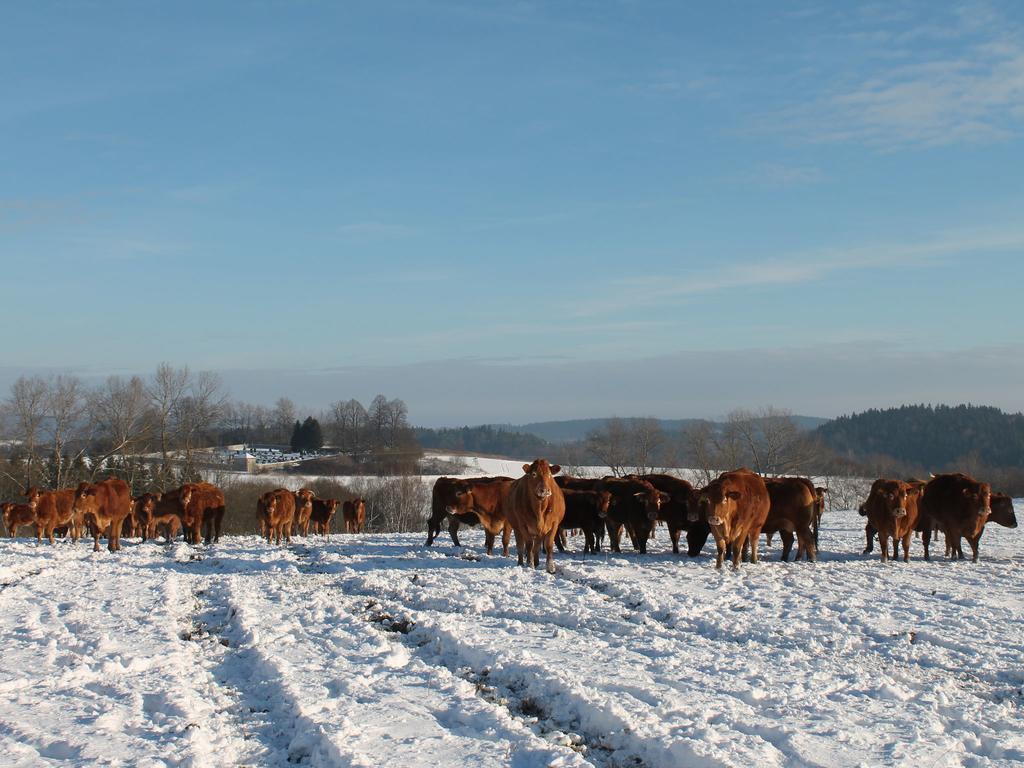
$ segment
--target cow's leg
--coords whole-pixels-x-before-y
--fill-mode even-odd
[[[488,555],[492,555],[495,538],[495,533],[485,529],[485,550]]]
[[[553,546],[553,542],[557,537],[556,535],[557,527],[547,534],[547,540],[545,545],[546,555],[546,569],[548,573],[553,574],[555,573]]]
[[[759,552],[760,528],[749,532],[746,539],[750,542],[751,558],[751,562],[755,564],[759,562]]]
[[[94,552],[100,551],[100,546],[99,542],[101,534],[98,525],[94,525],[92,528],[94,539]]]
[[[782,529],[779,532],[783,547],[781,558],[782,562],[788,562],[792,549],[794,538],[793,532]],[[798,541],[798,551],[795,559],[799,560],[803,547],[803,541]]]
[[[669,529],[670,538],[672,545],[673,554],[679,555],[679,541],[682,530],[681,528],[675,528],[673,527]]]
[[[881,551],[881,559],[883,563],[887,562],[889,553],[888,546],[888,532],[879,529],[878,533],[879,543]]]
[[[554,544],[557,548],[559,552],[564,553],[565,551],[565,539],[564,530],[559,530],[554,539]]]
[[[716,569],[720,569],[725,558],[727,542],[725,541],[724,537],[720,537],[717,532],[712,532],[715,540],[717,552],[716,565]]]
[[[735,537],[730,541],[732,549],[731,560],[734,569],[738,569],[741,562],[746,542],[740,537]]]
[[[710,529],[706,526],[698,525],[687,530],[688,557],[695,557],[700,554],[710,535]]]
[[[930,560],[929,545],[932,533],[930,525],[925,527],[921,533],[921,537],[924,551],[924,558],[926,561]]]
[[[804,534],[806,541],[804,545],[804,554],[805,560],[812,562],[816,562],[817,558],[817,543],[814,536],[813,530],[804,529]]]
[[[621,525],[608,521],[606,523],[606,528],[609,538],[609,548],[614,552],[620,552]]]
[[[913,531],[908,531],[903,537],[902,541],[903,545],[903,559],[905,563],[909,562],[909,547],[911,540]]]
[[[51,546],[55,544],[54,534],[55,522],[50,522],[46,524],[46,534],[49,542]]]
[[[875,530],[868,522],[865,526],[865,534],[866,546],[862,553],[863,554],[868,554],[872,552],[874,547],[874,540]]]
[[[972,551],[972,562],[978,562],[980,541],[981,533],[974,537],[968,537],[968,542]]]

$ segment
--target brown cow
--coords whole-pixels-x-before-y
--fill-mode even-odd
[[[612,498],[606,521],[612,551],[620,552],[621,530],[625,527],[635,549],[641,553],[646,553],[647,544],[657,520],[662,503],[670,499],[669,495],[659,491],[650,483],[635,476],[626,478],[618,477],[605,477],[594,488],[612,493]]]
[[[120,550],[120,538],[123,521],[131,512],[131,499],[130,490],[126,482],[118,478],[112,478],[96,483],[81,482],[75,491],[72,514],[81,516],[85,524],[89,526],[93,532],[95,552],[100,550],[99,540],[101,535],[106,534],[108,541],[108,550],[112,552]]]
[[[280,546],[282,533],[289,544],[295,517],[295,494],[285,488],[279,488],[262,495],[257,503],[257,507],[261,522],[261,531],[269,544],[272,538],[276,537],[276,543]]]
[[[738,568],[742,554],[744,542],[749,545],[751,562],[758,563],[758,539],[769,512],[770,500],[764,480],[757,474],[746,468],[723,473],[698,493],[698,501],[702,516],[708,524],[717,546],[716,568],[721,568],[727,548],[731,548],[733,568]]]
[[[448,531],[454,546],[462,546],[458,537],[458,530],[461,525],[473,526],[481,524],[481,518],[473,511],[451,511],[463,508],[468,509],[465,504],[460,504],[456,493],[465,489],[466,483],[479,483],[494,482],[511,483],[513,478],[501,476],[466,479],[462,478],[440,477],[435,481],[432,491],[431,515],[428,521],[428,531],[427,546],[432,546],[434,540],[439,533],[443,520],[447,517],[449,521]],[[485,539],[489,554],[492,550],[496,534],[485,528]],[[509,537],[511,528],[506,528]]]
[[[504,510],[504,502],[514,481],[504,477],[484,477],[482,478],[460,479],[446,487],[442,502],[450,516],[460,521],[467,521],[470,515],[475,515],[485,531],[485,545],[487,554],[492,554],[496,537],[500,532],[502,536],[502,555],[508,556],[512,529]]]
[[[184,484],[180,490],[183,496],[188,492],[189,498],[182,515],[182,523],[186,533],[186,539],[197,546],[203,538],[206,544],[219,542],[225,510],[225,501],[223,492],[215,485],[205,482]]]
[[[612,497],[608,491],[574,490],[566,488],[562,490],[565,503],[565,514],[559,526],[560,532],[569,529],[582,529],[585,539],[584,553],[600,553],[600,543]],[[556,537],[555,542],[560,552],[565,550],[560,537]]]
[[[795,477],[764,478],[769,495],[770,505],[768,516],[760,531],[770,537],[773,533],[778,532],[783,543],[782,561],[788,561],[795,535],[798,545],[796,561],[803,556],[810,561],[816,561],[817,553],[815,538],[815,522],[818,503],[818,495],[813,484],[805,478]]]
[[[137,518],[144,540],[155,539],[161,532],[165,537],[165,543],[169,544],[180,533],[182,526],[181,520],[190,501],[192,490],[188,484],[179,488],[170,490],[164,493],[144,493],[135,500],[133,513]]]
[[[524,476],[513,481],[503,504],[505,514],[515,534],[519,566],[532,564],[534,568],[538,567],[540,545],[544,544],[546,555],[546,568],[549,573],[554,573],[554,541],[565,512],[564,494],[552,477],[561,470],[560,465],[549,465],[545,459],[537,459],[530,464],[523,464]]]
[[[44,534],[53,545],[55,528],[69,526],[73,542],[77,542],[82,535],[83,521],[82,516],[73,514],[75,489],[66,489],[54,491],[42,491],[35,487],[29,487],[24,494],[30,506],[34,506],[37,524],[37,540],[41,540]]]
[[[922,523],[922,540],[925,551],[925,560],[929,559],[929,546],[932,524],[938,524],[944,532],[947,540],[953,542],[957,559],[964,559],[960,540],[966,537],[972,549],[972,561],[977,562],[979,554],[979,541],[991,509],[991,489],[988,483],[981,482],[961,473],[935,475],[925,486],[921,509]]]
[[[1018,527],[1011,497],[1003,493],[992,492],[990,500],[990,513],[985,524],[993,523],[1010,528]],[[960,545],[960,541],[955,548],[952,542],[947,536],[945,557],[951,557]],[[979,541],[983,530],[978,535]]]
[[[346,500],[343,504],[343,519],[346,532],[356,534],[361,533],[365,524],[366,515],[365,500],[358,497],[351,500]]]
[[[328,536],[330,533],[331,522],[340,503],[338,499],[313,499],[310,520],[312,521],[314,533]]]
[[[921,492],[921,485],[898,480],[881,478],[874,481],[868,497],[863,506],[869,525],[878,532],[882,563],[889,559],[889,539],[893,538],[893,559],[897,559],[899,542],[903,543],[903,561],[909,563],[909,544],[918,521]]]
[[[308,488],[304,488],[295,492],[296,518],[295,524],[297,533],[301,534],[303,537],[307,537],[310,525],[310,519],[315,492]]]
[[[699,555],[710,534],[710,529],[698,513],[697,492],[688,481],[670,475],[660,474],[645,474],[640,477],[660,491],[668,495],[668,500],[663,500],[658,513],[658,520],[665,522],[669,530],[674,554],[679,554],[679,543],[680,533],[685,529],[687,536],[688,556],[693,557]]]
[[[35,506],[31,504],[19,504],[8,502],[0,505],[2,512],[5,529],[9,538],[16,538],[19,528],[29,526],[35,527],[38,533],[39,528],[36,517]]]

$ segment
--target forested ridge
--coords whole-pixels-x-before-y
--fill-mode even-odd
[[[1024,466],[1024,414],[1008,414],[992,406],[959,405],[955,406],[922,404],[871,410],[837,418],[819,427],[816,432],[824,444],[841,456],[855,459],[870,456],[886,456],[935,471],[965,464],[1010,468]]]

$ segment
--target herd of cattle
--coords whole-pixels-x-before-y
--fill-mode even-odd
[[[541,546],[545,550],[547,570],[554,571],[554,549],[564,550],[564,530],[582,530],[585,552],[600,552],[606,532],[611,550],[619,553],[622,533],[626,532],[635,550],[644,554],[659,522],[666,525],[674,553],[678,554],[681,534],[685,531],[688,556],[698,556],[711,536],[717,548],[716,568],[728,557],[737,568],[742,560],[757,563],[759,536],[779,534],[783,545],[782,560],[788,560],[796,541],[796,559],[816,560],[826,490],[801,477],[765,478],[745,468],[724,473],[700,490],[685,480],[661,473],[592,479],[559,475],[560,467],[541,459],[523,465],[523,477],[439,478],[434,484],[426,545],[431,545],[447,517],[452,540],[457,546],[460,525],[482,525],[489,555],[500,532],[503,555],[508,556],[511,536],[515,535],[519,564],[538,566]],[[192,545],[219,541],[225,510],[224,492],[211,483],[189,483],[162,493],[145,493],[133,499],[125,481],[113,478],[71,489],[44,491],[34,486],[25,489],[26,502],[0,504],[8,536],[15,537],[21,527],[34,527],[37,540],[70,534],[75,543],[88,530],[97,551],[104,535],[111,551],[119,550],[122,535],[171,541],[181,533]],[[962,473],[935,475],[929,481],[876,479],[859,513],[867,518],[865,555],[872,551],[877,534],[883,562],[889,558],[889,540],[895,559],[902,541],[904,561],[908,560],[910,539],[919,532],[927,561],[932,533],[944,532],[947,555],[963,559],[962,538],[968,539],[975,562],[985,523],[1017,527],[1011,498]],[[346,533],[361,533],[366,521],[366,500],[318,499],[312,490],[279,488],[260,495],[256,505],[261,534],[267,541],[290,542],[292,533],[329,535],[337,508],[341,506]]]
[[[789,560],[795,538],[797,545],[796,559],[816,560],[820,526],[827,490],[802,477],[766,478],[746,468],[725,472],[701,490],[682,479],[661,473],[592,479],[558,475],[560,467],[539,459],[524,467],[524,477],[439,478],[434,485],[426,545],[431,545],[447,517],[452,541],[457,545],[460,525],[481,525],[485,531],[487,552],[491,554],[498,533],[502,534],[502,553],[508,556],[510,536],[514,532],[521,565],[525,556],[536,567],[539,542],[545,545],[548,571],[553,569],[553,548],[564,549],[563,530],[581,530],[585,538],[584,552],[599,552],[606,532],[611,550],[618,553],[624,529],[636,551],[644,554],[659,522],[667,527],[673,550],[678,555],[680,535],[685,530],[688,556],[699,556],[709,537],[715,538],[718,568],[728,556],[736,568],[742,559],[757,563],[759,536],[779,534],[783,545],[782,560]],[[948,554],[963,559],[961,540],[967,538],[976,562],[980,538],[987,521],[1014,528],[1017,524],[1010,496],[991,492],[990,486],[961,473],[936,475],[930,481],[877,479],[859,512],[867,518],[865,555],[873,550],[875,535],[880,540],[883,562],[889,558],[889,539],[893,542],[893,558],[901,541],[906,562],[913,533],[921,533],[926,561],[933,532],[944,532]]]
[[[162,493],[146,493],[133,498],[127,483],[118,477],[95,483],[81,483],[77,488],[45,491],[33,486],[25,490],[26,503],[0,503],[5,528],[9,537],[14,538],[22,527],[33,528],[39,542],[44,537],[53,545],[56,536],[69,535],[75,543],[87,532],[94,538],[94,550],[100,550],[100,537],[106,537],[109,551],[119,551],[121,536],[155,539],[162,534],[168,544],[180,534],[191,544],[218,542],[220,538],[225,510],[224,493],[212,483],[189,483]],[[257,503],[261,534],[269,543],[275,533],[279,544],[282,534],[289,543],[294,529],[306,537],[312,524],[314,533],[329,535],[332,521],[340,502],[334,499],[318,499],[313,491],[305,488],[295,492],[281,488],[262,494]],[[362,533],[366,517],[365,500],[357,497],[342,504],[346,532]]]

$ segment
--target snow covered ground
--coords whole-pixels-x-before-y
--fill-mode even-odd
[[[423,546],[423,535],[366,535],[297,540],[291,548],[271,548],[254,537],[231,537],[212,548],[129,543],[116,555],[62,542],[53,547],[23,540],[0,542],[0,619],[5,644],[0,679],[0,764],[22,766],[58,764],[162,765],[518,766],[990,766],[1023,764],[1024,534],[991,526],[982,540],[982,562],[889,563],[862,556],[862,517],[830,512],[822,535],[822,562],[810,564],[773,561],[717,573],[709,556],[693,560],[666,554],[667,535],[659,531],[651,555],[558,556],[556,576],[514,568],[514,560],[484,556],[480,532],[466,533],[470,547]]]

